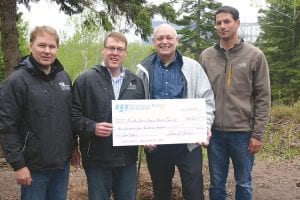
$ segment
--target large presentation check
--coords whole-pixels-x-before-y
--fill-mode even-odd
[[[159,100],[113,100],[112,105],[113,141],[113,146],[160,144],[169,144],[207,142],[206,108],[205,99],[161,99]]]

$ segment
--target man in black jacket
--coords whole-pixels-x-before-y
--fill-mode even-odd
[[[74,83],[72,94],[73,94],[72,115],[73,126],[80,137],[80,147],[84,169],[87,177],[89,200],[109,200],[112,192],[115,200],[135,200],[136,182],[136,176],[137,146],[124,146],[122,147],[112,146],[112,132],[113,128],[112,119],[112,100],[133,99],[145,99],[143,83],[138,77],[122,66],[125,57],[127,53],[127,40],[125,36],[117,32],[113,32],[108,35],[104,41],[103,55],[104,61],[99,65],[97,65],[80,75]]]
[[[21,200],[65,200],[67,196],[67,189],[68,183],[70,158],[72,153],[74,141],[71,125],[71,81],[60,62],[56,59],[56,55],[59,44],[59,38],[57,33],[52,27],[44,26],[34,28],[30,35],[30,45],[31,55],[27,56],[16,66],[16,70],[5,80],[2,86],[0,96],[0,131],[1,143],[7,162],[11,165],[14,170],[17,183],[21,185]]]

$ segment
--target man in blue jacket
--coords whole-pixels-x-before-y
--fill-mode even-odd
[[[56,55],[59,44],[59,38],[57,33],[52,27],[44,26],[34,28],[30,35],[30,48],[31,54],[23,59],[16,67],[16,69],[4,82],[1,89],[0,98],[0,130],[1,144],[7,161],[12,167],[15,172],[16,182],[21,185],[21,200],[65,200],[67,196],[67,191],[69,172],[69,164],[74,142],[71,125],[71,81],[68,75],[64,70],[62,64],[56,59]]]
[[[211,134],[210,130],[214,117],[214,96],[208,79],[205,72],[197,61],[184,56],[177,50],[178,40],[176,29],[167,24],[162,24],[155,29],[153,35],[153,41],[156,52],[150,55],[138,65],[138,76],[142,78],[145,87],[146,97],[150,99],[167,99],[190,98],[205,98],[206,102],[206,116],[208,140]],[[149,145],[145,146],[147,162],[153,185],[154,195],[154,200],[171,200],[172,180],[175,170],[175,165],[179,170],[181,178],[184,198],[190,200],[197,200],[204,199],[203,194],[202,161],[202,152],[200,144],[173,144],[169,145]]]

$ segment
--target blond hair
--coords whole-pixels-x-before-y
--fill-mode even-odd
[[[30,42],[33,42],[36,38],[39,35],[48,34],[54,37],[56,41],[57,47],[59,46],[59,36],[57,32],[53,27],[47,26],[37,26],[31,31],[30,36]]]
[[[112,38],[118,41],[124,42],[125,44],[125,48],[127,48],[127,39],[122,33],[118,32],[112,32],[108,34],[104,40],[104,46],[105,48],[108,38]]]

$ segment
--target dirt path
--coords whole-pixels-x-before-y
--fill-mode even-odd
[[[254,182],[254,200],[300,200],[300,156],[291,161],[256,161],[253,172]],[[19,199],[19,188],[17,184],[15,184],[14,175],[10,168],[1,159],[0,162],[0,200],[15,200]],[[87,200],[86,178],[83,170],[79,169],[78,171],[71,171],[68,198],[70,200]],[[140,200],[152,200],[152,194],[151,181],[146,166],[142,165],[138,190]],[[173,200],[181,200],[181,193],[180,180],[177,174],[175,175],[173,189]],[[232,172],[231,170],[228,183],[228,198],[229,200],[233,199],[234,193],[234,186]],[[207,163],[204,163],[204,167],[203,169],[205,181],[205,194],[207,200],[208,198],[208,192],[207,190],[209,182],[208,170]]]

